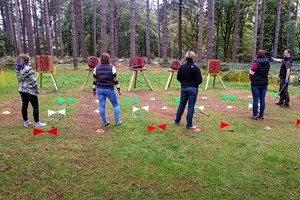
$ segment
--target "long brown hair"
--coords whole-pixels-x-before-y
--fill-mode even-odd
[[[263,50],[259,50],[256,55],[257,60],[259,58],[265,58],[265,51]]]
[[[100,61],[101,59],[101,64],[107,64],[111,65],[111,59],[109,54],[107,53],[103,53],[101,56]]]

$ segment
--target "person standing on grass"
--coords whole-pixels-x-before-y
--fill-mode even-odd
[[[280,82],[280,89],[279,87],[280,94],[279,92],[280,100],[274,104],[281,106],[279,107],[289,107],[290,100],[288,90],[289,80],[291,72],[292,64],[291,50],[290,49],[286,49],[284,52],[284,59],[279,59],[271,57],[272,60],[276,62],[280,62],[282,63],[279,74]]]
[[[93,92],[95,97],[97,95],[99,102],[99,111],[103,126],[106,126],[110,124],[107,120],[105,115],[106,99],[107,98],[109,99],[114,109],[114,115],[115,125],[121,125],[122,123],[119,118],[120,112],[120,108],[118,102],[118,101],[114,88],[115,85],[116,87],[119,95],[122,95],[122,91],[121,91],[117,76],[116,69],[111,63],[111,59],[109,54],[105,53],[103,53],[100,58],[101,62],[102,63],[94,68],[93,77]]]
[[[259,119],[264,119],[265,102],[265,98],[267,90],[268,82],[268,75],[270,68],[270,63],[268,59],[266,58],[264,50],[259,50],[256,55],[256,59],[253,63],[250,69],[249,73],[249,77],[251,81],[251,88],[253,99],[253,112],[252,119],[256,120]],[[258,101],[260,101],[260,110],[258,113]]]
[[[41,123],[39,120],[39,111],[38,98],[37,96],[40,92],[34,76],[34,72],[32,68],[32,67],[29,66],[30,59],[29,55],[25,54],[20,54],[16,64],[15,67],[18,80],[19,87],[18,90],[21,96],[22,100],[22,115],[24,123],[24,126],[27,127],[31,125],[31,123],[28,119],[28,108],[29,102],[30,102],[33,108],[33,115],[35,123],[35,127],[39,127],[44,126],[47,124],[45,123]]]
[[[177,74],[177,79],[181,84],[181,93],[180,102],[177,111],[176,117],[174,123],[175,125],[179,125],[187,103],[188,103],[188,110],[186,118],[186,128],[191,129],[197,128],[197,126],[193,125],[192,118],[193,120],[194,110],[195,104],[197,100],[198,91],[198,87],[202,82],[202,78],[200,68],[196,65],[194,63],[195,57],[195,53],[192,51],[188,51],[185,56],[186,63],[180,66],[180,67]]]

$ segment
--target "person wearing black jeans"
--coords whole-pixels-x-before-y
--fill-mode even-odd
[[[30,102],[33,108],[33,115],[35,123],[35,127],[39,127],[44,126],[47,124],[45,123],[41,123],[39,120],[39,109],[37,93],[38,95],[40,92],[35,79],[34,77],[34,73],[33,69],[29,65],[30,57],[26,54],[20,54],[17,62],[15,68],[16,66],[16,73],[18,80],[19,87],[18,90],[21,96],[22,100],[22,115],[24,122],[24,126],[27,127],[31,125],[31,123],[28,119],[28,113],[27,111],[29,103]]]
[[[175,125],[179,125],[181,118],[187,103],[188,103],[188,110],[186,118],[186,128],[191,129],[197,128],[197,126],[194,126],[192,121],[193,117],[195,104],[197,100],[198,91],[198,87],[202,82],[202,78],[200,68],[196,65],[194,63],[195,57],[195,53],[192,51],[188,51],[185,56],[186,62],[185,64],[181,65],[178,71],[177,75],[177,79],[181,84],[181,94],[180,103],[178,107],[176,117],[174,123]]]
[[[280,89],[279,87],[280,94],[279,92],[280,100],[274,104],[281,106],[279,107],[289,107],[290,99],[288,91],[289,79],[291,73],[292,65],[291,51],[290,49],[286,49],[284,52],[284,59],[280,59],[272,58],[273,61],[282,63],[279,74],[280,82]]]
[[[253,112],[252,119],[256,120],[259,119],[264,119],[265,102],[265,98],[267,90],[268,80],[268,75],[270,67],[270,64],[268,59],[266,58],[265,53],[263,50],[259,50],[256,55],[256,59],[253,63],[249,72],[249,77],[251,81],[251,88],[253,99]],[[258,113],[258,101],[260,101],[260,110]]]

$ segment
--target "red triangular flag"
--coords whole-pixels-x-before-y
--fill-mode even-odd
[[[156,129],[156,127],[150,126],[148,126],[148,132],[151,132]]]
[[[33,131],[33,135],[35,136],[40,134],[44,132],[44,130],[39,130],[41,129],[34,128]]]
[[[296,122],[296,126],[300,124],[300,119],[297,119]]]
[[[220,129],[224,128],[231,125],[228,124],[223,122],[222,122],[220,122]]]
[[[166,124],[160,124],[162,125],[158,125],[157,127],[163,130],[166,130]]]
[[[48,133],[53,135],[58,136],[58,133],[57,128],[53,128],[53,129],[46,131]]]

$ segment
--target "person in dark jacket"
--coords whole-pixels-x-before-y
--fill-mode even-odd
[[[291,72],[292,66],[291,50],[290,49],[286,49],[284,52],[284,59],[280,59],[272,58],[273,61],[282,63],[279,74],[280,82],[280,86],[279,91],[282,91],[278,94],[280,95],[280,99],[278,103],[277,101],[275,104],[280,106],[281,107],[289,107],[290,100],[288,90],[289,80]]]
[[[110,124],[107,120],[105,115],[106,99],[107,98],[109,99],[114,109],[114,115],[115,125],[120,125],[123,123],[122,122],[119,118],[120,113],[120,109],[117,97],[114,88],[115,85],[120,96],[122,93],[118,80],[116,71],[115,67],[111,63],[110,55],[104,52],[101,56],[101,64],[97,66],[94,68],[93,79],[93,86],[94,96],[98,95],[97,96],[99,101],[99,111],[103,126],[106,126]]]
[[[268,82],[268,75],[270,67],[270,64],[268,59],[266,58],[265,53],[263,50],[259,50],[256,55],[256,59],[253,63],[249,72],[249,77],[251,81],[251,88],[253,99],[253,112],[252,119],[256,120],[259,119],[264,119],[265,102],[265,98],[267,90]],[[260,101],[260,110],[258,114],[258,111],[258,101]]]
[[[202,78],[200,68],[196,65],[194,63],[195,57],[195,53],[192,51],[188,51],[185,56],[186,61],[187,62],[180,66],[180,67],[177,74],[177,79],[181,84],[181,93],[180,102],[177,111],[176,117],[174,123],[175,125],[179,125],[187,103],[188,103],[188,110],[186,118],[186,128],[193,129],[198,127],[194,125],[193,126],[192,118],[193,120],[194,110],[195,104],[197,100],[198,91],[198,87],[202,82]]]
[[[15,66],[19,86],[18,90],[21,96],[22,100],[22,115],[24,123],[24,126],[27,127],[31,125],[31,123],[28,119],[28,108],[29,102],[30,102],[33,108],[33,115],[35,123],[35,127],[41,127],[46,125],[46,123],[43,123],[39,121],[39,109],[38,98],[37,96],[40,92],[34,76],[34,72],[32,68],[32,67],[29,66],[30,59],[29,55],[21,53],[19,57]]]

